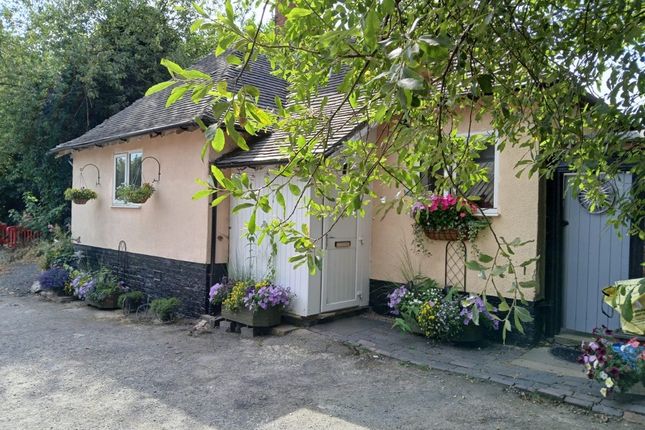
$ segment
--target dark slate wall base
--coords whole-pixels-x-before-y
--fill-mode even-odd
[[[524,334],[519,333],[513,326],[513,331],[507,334],[506,343],[521,346],[530,346],[534,345],[542,339],[543,333],[543,321],[542,314],[539,310],[540,302],[528,302],[528,310],[534,319],[532,322],[523,323]],[[375,312],[384,315],[390,316],[387,296],[400,285],[387,281],[370,279],[370,297],[369,306]],[[498,342],[502,342],[501,332],[492,330],[486,333],[486,338],[491,341]],[[499,299],[495,296],[488,296],[487,300],[496,307],[499,303]]]
[[[120,251],[83,245],[75,245],[76,249],[83,252],[84,260],[91,268],[95,269],[101,266],[108,267],[133,290],[141,290],[153,298],[178,297],[182,302],[181,312],[187,316],[196,316],[204,313],[207,309],[209,282],[209,265],[170,259],[159,257]]]

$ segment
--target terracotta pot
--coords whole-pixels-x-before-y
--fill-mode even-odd
[[[80,205],[82,205],[86,204],[89,200],[90,199],[72,199],[73,203]]]
[[[424,230],[427,237],[432,240],[453,241],[457,241],[461,240],[458,229],[447,229],[445,230]]]
[[[281,324],[282,309],[280,307],[276,307],[264,310],[265,309],[256,309],[254,312],[246,308],[243,308],[235,312],[232,312],[223,307],[222,308],[221,316],[228,320],[243,324],[250,327],[271,327]]]

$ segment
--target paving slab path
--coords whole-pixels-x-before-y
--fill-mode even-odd
[[[33,296],[15,296],[0,291],[0,429],[374,429],[511,429],[527,427],[561,429],[630,429],[638,426],[533,396],[521,396],[500,385],[404,363],[339,342],[329,336],[301,329],[284,336],[247,339],[217,330],[197,336],[188,336],[189,324],[159,325],[136,323],[115,312],[93,310],[79,302],[63,304],[44,301]]]
[[[553,357],[545,346],[531,349],[493,343],[478,347],[469,347],[446,344],[436,344],[424,337],[403,333],[392,327],[392,320],[368,314],[312,326],[310,330],[339,341],[365,348],[370,351],[398,360],[496,383],[527,393],[536,394],[606,415],[621,417],[645,427],[645,397],[642,393],[614,395],[610,398],[602,398],[598,383],[585,377],[582,366]]]

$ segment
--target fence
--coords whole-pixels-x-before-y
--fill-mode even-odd
[[[9,226],[3,223],[0,223],[0,246],[6,246],[10,248],[14,248],[19,245],[27,243],[41,236],[41,232],[35,231],[19,226]]]

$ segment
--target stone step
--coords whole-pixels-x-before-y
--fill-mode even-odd
[[[554,336],[554,344],[565,347],[572,347],[578,349],[583,341],[590,341],[594,339],[593,335],[584,333],[564,331]]]

